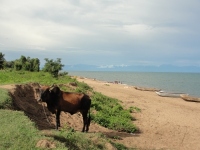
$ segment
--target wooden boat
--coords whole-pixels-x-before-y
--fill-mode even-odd
[[[200,102],[200,98],[196,97],[193,97],[186,94],[181,94],[180,96],[183,100],[193,102]]]
[[[153,88],[141,87],[134,87],[135,89],[143,91],[159,91],[160,89]]]
[[[183,93],[173,93],[167,92],[160,90],[162,91],[157,91],[156,94],[160,95],[158,96],[167,97],[176,97],[176,98],[180,97],[181,94],[187,95],[189,94]]]

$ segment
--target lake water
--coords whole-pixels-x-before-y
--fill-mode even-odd
[[[200,73],[168,73],[148,72],[107,72],[85,71],[72,71],[74,72],[69,72],[69,76],[70,75],[85,77],[90,78],[94,78],[98,80],[113,82],[114,81],[120,81],[124,84],[136,86],[146,87],[162,89],[162,90],[170,92],[181,92],[190,94],[191,96],[195,96],[200,97]]]

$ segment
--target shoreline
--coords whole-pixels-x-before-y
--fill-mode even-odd
[[[126,86],[123,88],[135,88],[137,90],[143,91],[147,91],[156,92],[158,96],[163,97],[175,97],[179,98],[178,97],[183,99],[184,100],[194,102],[200,102],[200,97],[194,96],[192,96],[188,93],[179,93],[179,96],[175,95],[177,96],[173,96],[173,94],[178,94],[178,91],[177,93],[175,92],[168,92],[164,91],[161,89],[152,87],[148,87],[136,86],[127,84],[123,84],[122,81],[112,81],[114,82],[106,81],[98,80],[95,78],[90,78],[78,76],[73,76],[71,77],[77,78],[84,79],[82,80],[86,79],[95,81],[100,82],[106,84],[115,84],[122,85]],[[158,94],[159,91],[166,93],[166,94],[162,96],[162,94]]]
[[[80,82],[84,82],[90,86],[96,91],[113,98],[117,98],[121,103],[124,108],[137,107],[141,109],[141,112],[132,114],[135,119],[136,120],[132,122],[140,129],[141,133],[134,135],[126,136],[122,136],[122,140],[117,141],[131,148],[152,149],[178,149],[186,150],[188,149],[193,150],[200,149],[200,144],[198,140],[200,133],[200,119],[199,112],[200,114],[199,106],[200,104],[195,102],[189,102],[185,101],[181,98],[163,97],[158,96],[155,92],[149,91],[143,91],[137,90],[132,86],[127,85],[123,84],[118,84],[108,83],[105,81],[96,80],[88,78],[81,78],[76,76],[76,79]],[[119,132],[119,136],[121,135]]]
[[[135,72],[119,72],[115,73],[107,72],[84,72],[79,71],[81,72],[69,72],[69,75],[80,76],[88,78],[95,79],[107,82],[112,82],[110,83],[116,82],[133,86],[145,88],[155,88],[170,93],[182,93],[189,94],[190,96],[199,97],[200,99],[200,94],[198,90],[199,88],[200,90],[200,77],[198,74],[186,73],[176,74],[178,73],[155,73],[147,72],[143,73]]]

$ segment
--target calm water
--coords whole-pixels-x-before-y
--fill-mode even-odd
[[[133,85],[133,86],[152,87],[162,89],[162,90],[172,92],[182,92],[187,93],[193,96],[197,96],[200,97],[200,73],[158,73],[156,72],[152,73],[142,72],[143,73],[135,72],[96,72],[88,71],[90,72],[83,71],[80,71],[76,72],[69,72],[69,75],[80,76],[90,78],[96,78],[97,80],[108,81],[112,82],[115,81],[120,81],[124,84]]]

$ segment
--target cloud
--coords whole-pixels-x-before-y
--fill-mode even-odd
[[[144,64],[148,65],[155,64],[171,63],[179,65],[181,64],[199,64],[198,58],[195,57],[200,55],[199,48],[200,47],[199,40],[200,24],[198,15],[200,11],[198,7],[200,4],[199,0],[183,1],[179,0],[175,1],[169,0],[162,0],[164,1],[154,0],[149,1],[143,0],[103,0],[99,1],[87,0],[71,0],[67,1],[61,0],[56,1],[52,0],[45,0],[41,1],[37,0],[31,1],[19,0],[17,3],[13,0],[0,0],[1,7],[0,12],[0,50],[12,56],[12,51],[34,55],[32,51],[37,52],[38,57],[48,57],[55,58],[60,57],[64,59],[65,63],[72,64],[88,63],[105,66],[122,64],[129,65],[132,63]]]

